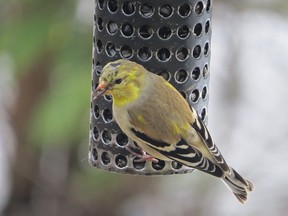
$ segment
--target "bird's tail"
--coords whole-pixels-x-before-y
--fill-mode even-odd
[[[253,184],[249,181],[245,179],[238,173],[232,168],[230,168],[230,174],[225,176],[223,179],[224,182],[228,187],[234,194],[238,200],[242,203],[244,203],[247,199],[247,193],[253,190]]]

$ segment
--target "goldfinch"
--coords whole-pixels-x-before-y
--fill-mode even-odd
[[[138,144],[148,155],[143,155],[143,158],[149,159],[154,158],[166,161],[175,161],[179,163],[196,169],[222,179],[225,184],[229,187],[240,202],[243,203],[247,200],[247,193],[253,190],[253,184],[249,181],[245,179],[226,163],[220,152],[214,143],[205,125],[201,120],[196,112],[173,86],[163,78],[148,71],[142,66],[134,62],[121,59],[116,61],[108,63],[103,69],[99,79],[99,83],[93,94],[93,99],[97,99],[104,94],[110,94],[113,98],[113,114],[116,121],[124,133]]]

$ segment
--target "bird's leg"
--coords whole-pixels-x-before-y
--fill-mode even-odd
[[[155,163],[156,163],[160,162],[155,158],[149,155],[143,150],[141,148],[141,153],[142,153],[141,157],[137,160],[134,161],[138,162],[142,162],[148,160],[146,161],[151,161]]]
[[[141,148],[141,153],[143,154],[139,154],[132,150],[131,147],[127,146],[126,145],[126,150],[128,151],[134,156],[140,159],[134,160],[137,162],[152,161],[154,163],[158,163],[159,161],[155,158],[149,155],[143,150]]]

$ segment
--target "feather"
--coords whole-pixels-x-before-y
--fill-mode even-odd
[[[195,111],[175,88],[161,77],[149,72],[142,66],[136,63],[126,60],[120,60],[107,64],[103,69],[100,80],[103,83],[110,86],[109,91],[113,98],[113,113],[116,120],[120,127],[126,135],[135,141],[146,152],[157,159],[175,161],[187,166],[200,170],[216,177],[221,178],[224,182],[232,191],[240,202],[244,202],[247,198],[247,193],[253,189],[252,183],[245,179],[226,163],[219,150],[214,143],[208,130]],[[114,81],[121,78],[121,82]]]

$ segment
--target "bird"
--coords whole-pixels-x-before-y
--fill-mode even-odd
[[[142,65],[132,61],[124,59],[120,59],[107,63],[103,68],[99,78],[99,83],[92,95],[93,100],[96,100],[103,95],[109,94],[113,97],[112,112],[114,117],[121,130],[130,138],[137,143],[142,150],[142,159],[155,161],[159,160],[170,161],[174,161],[186,166],[190,167],[219,178],[226,184],[240,202],[244,203],[247,199],[248,192],[253,191],[253,184],[248,180],[243,177],[230,166],[227,163],[215,144],[207,128],[193,107],[188,104],[188,103],[175,87],[162,77],[147,70]]]

